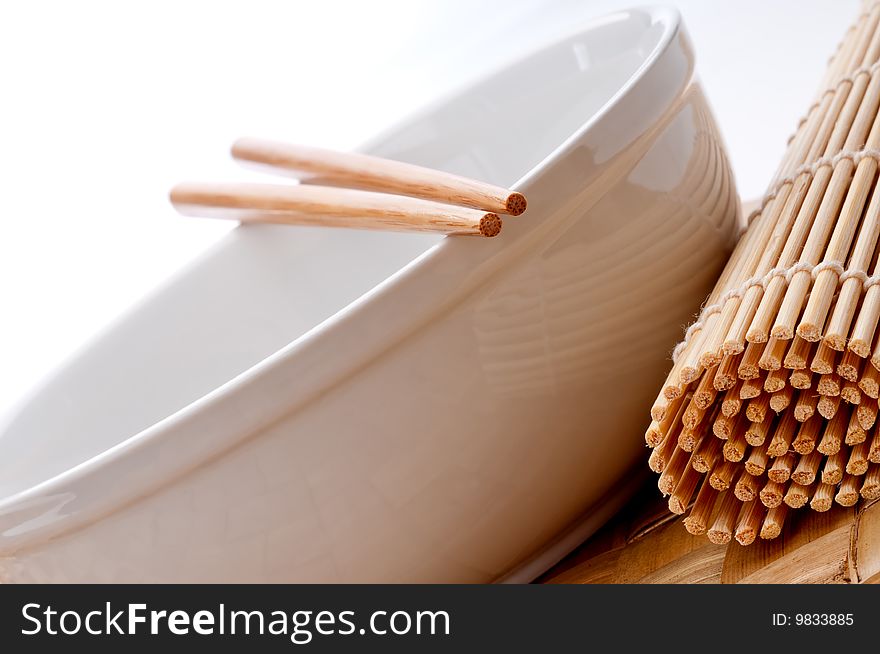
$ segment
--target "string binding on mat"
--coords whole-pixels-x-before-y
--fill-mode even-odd
[[[703,308],[697,320],[686,329],[683,339],[672,351],[672,361],[676,361],[687,346],[694,333],[702,329],[707,319],[721,310],[728,300],[735,298],[742,298],[749,289],[756,286],[765,289],[767,284],[776,277],[784,277],[789,285],[795,273],[810,272],[813,280],[823,271],[830,270],[838,274],[840,284],[852,278],[860,280],[865,292],[873,286],[880,285],[880,274],[870,275],[859,269],[846,269],[841,261],[824,261],[817,264],[806,262],[799,262],[787,267],[775,267],[762,276],[754,276],[746,280],[738,287],[727,291],[714,303]],[[768,203],[775,198],[783,186],[793,183],[798,177],[806,173],[813,177],[822,166],[835,167],[839,162],[848,159],[856,166],[864,159],[873,159],[880,164],[880,149],[865,148],[857,151],[842,151],[832,156],[823,157],[811,163],[801,166],[791,174],[778,180],[763,198],[759,208],[752,212],[746,221],[746,230],[758,216],[760,216]]]
[[[707,319],[721,310],[728,300],[741,297],[753,286],[764,288],[774,277],[783,276],[788,284],[796,273],[809,271],[814,280],[819,273],[825,270],[833,270],[838,274],[840,284],[853,277],[862,281],[864,292],[876,285],[880,285],[880,275],[869,276],[862,270],[846,270],[842,262],[834,261],[824,261],[814,265],[807,262],[799,262],[787,268],[775,267],[762,276],[754,276],[748,279],[738,287],[725,292],[718,301],[702,309],[697,320],[687,327],[683,339],[673,348],[672,359],[675,363],[688,344],[694,333],[702,329]],[[843,160],[851,160],[856,167],[863,159],[872,159],[880,163],[880,148],[864,148],[859,150],[843,150],[832,156],[823,156],[811,163],[802,165],[790,174],[777,180],[763,197],[759,207],[748,216],[745,222],[744,232],[748,229],[785,185],[794,183],[797,178],[804,174],[814,177],[820,168],[824,166],[834,167]],[[880,67],[880,60],[873,65],[860,68],[838,81],[834,87],[827,90],[823,95],[836,89],[842,83],[848,81],[852,82],[861,74],[873,75]],[[817,106],[818,102],[808,110],[807,115]],[[806,117],[798,124],[799,129]]]
[[[828,270],[834,271],[838,276],[841,284],[850,279],[859,279],[862,283],[863,291],[867,292],[871,287],[880,285],[880,274],[868,275],[865,271],[858,269],[845,269],[842,263],[838,261],[824,261],[814,265],[807,262],[800,262],[788,267],[775,267],[762,276],[754,276],[748,279],[738,287],[727,291],[714,303],[705,307],[701,311],[698,319],[687,328],[683,340],[674,348],[671,359],[675,362],[687,346],[694,333],[702,329],[709,317],[720,312],[728,300],[735,298],[741,298],[753,287],[760,287],[764,289],[775,277],[783,277],[789,285],[794,275],[800,272],[810,272],[811,276],[814,281],[821,272]]]
[[[841,160],[851,160],[856,167],[864,159],[873,159],[880,164],[880,149],[872,148],[864,148],[859,150],[847,150],[839,152],[835,155],[822,157],[811,163],[802,165],[789,175],[779,179],[764,196],[758,208],[747,217],[745,230],[747,229],[766,207],[778,194],[784,185],[793,184],[796,179],[805,173],[812,177],[824,166],[835,167]]]
[[[809,118],[813,111],[819,107],[827,95],[834,93],[845,83],[854,84],[857,78],[864,74],[870,77],[880,68],[880,61],[873,64],[859,67],[851,72],[851,73],[840,78],[819,95],[818,99],[812,103],[805,113],[799,120],[794,131],[787,141],[788,145],[796,137],[799,130]]]

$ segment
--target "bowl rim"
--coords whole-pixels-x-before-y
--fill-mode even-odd
[[[207,424],[218,426],[204,417],[225,404],[244,403],[259,396],[252,392],[258,381],[262,388],[273,378],[284,378],[280,371],[295,357],[301,359],[321,348],[309,347],[318,338],[328,338],[376,304],[375,300],[386,298],[442,262],[447,255],[472,244],[466,239],[442,239],[364,294],[273,353],[177,411],[74,466],[19,491],[0,498],[0,555],[22,549],[35,542],[78,528],[152,494],[191,471],[206,464],[296,412],[423,327],[428,321],[424,315],[414,317],[402,328],[386,336],[384,344],[362,346],[373,351],[362,361],[350,361],[347,366],[315,371],[325,382],[295,403],[258,420],[252,418],[245,428],[227,425],[233,436],[217,438],[217,442],[172,459],[157,449],[171,438],[184,443]],[[573,132],[510,187],[521,191],[570,151],[639,85],[668,49],[682,27],[679,10],[665,6],[649,6],[621,10],[583,20],[502,61],[485,73],[469,79],[368,139],[359,150],[368,150],[405,124],[418,122],[478,85],[536,55],[620,17],[642,12],[663,23],[663,33],[639,66],[629,76],[624,84]],[[451,285],[445,306],[455,305],[483,284],[471,277],[466,284],[460,279]],[[165,468],[144,474],[134,463],[140,452],[162,462]],[[103,479],[116,482],[99,484],[102,489],[114,488],[114,493],[80,492],[83,483]],[[487,257],[487,271],[500,269],[498,251]],[[35,398],[33,394],[25,398],[26,404]],[[242,409],[231,406],[226,412]]]
[[[682,25],[681,13],[676,7],[667,5],[639,5],[618,10],[585,19],[509,57],[477,75],[467,79],[369,137],[357,147],[357,151],[368,152],[376,145],[383,142],[400,129],[402,125],[416,123],[437,112],[439,108],[453,103],[458,97],[534,57],[584,33],[632,14],[647,14],[664,25],[663,33],[638,67],[629,75],[624,84],[603,103],[576,129],[510,186],[510,190],[520,190],[527,181],[538,176],[555,161],[569,152],[583,136],[614,109],[656,63],[662,53],[669,47]]]

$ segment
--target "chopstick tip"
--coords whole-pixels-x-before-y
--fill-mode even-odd
[[[488,213],[480,219],[479,230],[482,235],[486,237],[492,237],[496,236],[501,232],[502,222],[498,215],[494,213]]]
[[[527,200],[523,194],[516,192],[512,192],[508,197],[506,203],[506,212],[513,216],[518,216],[525,212],[527,205]]]

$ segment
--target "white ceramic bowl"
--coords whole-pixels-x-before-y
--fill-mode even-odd
[[[575,523],[585,536],[627,492],[622,478],[642,454],[646,411],[667,368],[670,348],[716,278],[735,234],[737,205],[731,174],[709,109],[695,80],[692,48],[673,9],[646,9],[620,13],[589,23],[389,131],[365,149],[517,188],[529,196],[529,212],[506,221],[502,235],[492,240],[266,226],[236,229],[211,251],[111,328],[37,391],[0,434],[0,569],[3,581],[287,581],[490,582],[524,566]]]

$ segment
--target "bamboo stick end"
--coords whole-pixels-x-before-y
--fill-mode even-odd
[[[781,528],[778,524],[772,523],[770,524],[765,524],[762,528],[760,534],[761,539],[770,540],[777,538],[781,533]]]
[[[719,364],[722,357],[717,353],[704,353],[701,357],[699,362],[701,368],[707,369],[707,370]]]
[[[701,522],[696,518],[689,516],[683,520],[684,528],[691,534],[697,536],[702,535],[706,533],[706,525]]]
[[[500,233],[502,226],[502,221],[498,215],[494,213],[488,213],[481,218],[479,225],[480,234],[486,237],[495,237]]]
[[[742,529],[738,530],[735,536],[736,541],[741,545],[746,546],[751,545],[754,541],[756,537],[755,530],[750,527],[745,527]]]
[[[770,337],[766,331],[759,329],[751,329],[747,334],[746,339],[748,343],[766,343]]]
[[[831,507],[832,503],[830,499],[822,498],[815,498],[809,503],[812,509],[817,512],[824,512],[828,511]]]
[[[646,431],[645,436],[646,445],[651,448],[654,448],[662,442],[664,435],[660,427],[659,423],[653,421]]]
[[[650,414],[652,419],[658,423],[662,421],[666,415],[667,409],[667,405],[663,404],[655,404],[651,409]]]
[[[509,215],[516,216],[520,215],[526,211],[527,203],[525,196],[517,192],[513,192],[508,197],[506,201],[506,210]]]
[[[682,396],[683,392],[682,387],[674,385],[668,385],[663,389],[664,396],[668,401],[672,401]]]
[[[848,349],[861,358],[867,358],[870,354],[870,345],[863,340],[859,339],[852,339],[848,345]]]
[[[794,335],[793,330],[789,326],[780,324],[774,326],[771,332],[771,336],[774,338],[787,341],[792,339]],[[817,336],[815,340],[819,340]],[[804,340],[810,340],[809,338]]]
[[[731,533],[724,531],[711,529],[707,532],[707,536],[710,541],[714,544],[721,545],[729,543],[731,539]]]
[[[819,328],[815,324],[804,322],[797,326],[797,335],[810,342],[818,342],[821,338],[821,333]],[[774,337],[776,332],[778,327],[774,327]],[[786,327],[785,332],[790,334],[790,332]]]
[[[827,334],[824,339],[825,344],[832,349],[839,352],[843,352],[846,348],[846,341],[845,337],[839,334]]]
[[[725,341],[722,346],[722,350],[724,354],[734,356],[742,353],[745,348],[744,344],[737,341]]]
[[[682,386],[686,386],[692,382],[697,378],[699,374],[699,370],[692,366],[687,366],[682,368],[679,380]]]
[[[676,515],[681,515],[685,513],[686,507],[682,501],[678,498],[673,495],[669,498],[668,504],[669,510]]]
[[[861,496],[866,500],[872,500],[880,498],[880,485],[874,484],[870,484],[866,483],[863,487],[860,492]]]
[[[841,489],[835,497],[835,501],[840,505],[846,507],[850,507],[855,505],[859,498],[859,494],[854,491],[848,491]]]
[[[661,476],[658,482],[658,488],[664,497],[674,492],[675,482],[673,479]]]
[[[230,155],[235,159],[245,160],[249,159],[248,153],[250,152],[250,146],[254,140],[247,137],[240,137],[234,141],[230,147]]]

